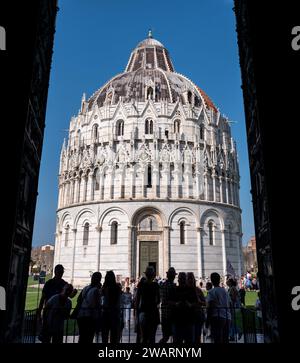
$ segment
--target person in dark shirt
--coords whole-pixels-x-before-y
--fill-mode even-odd
[[[59,264],[55,266],[54,271],[54,277],[46,282],[43,288],[42,293],[41,299],[39,304],[38,311],[39,317],[48,300],[53,296],[62,292],[64,287],[67,283],[66,281],[62,279],[62,277],[64,273],[64,267]]]
[[[160,286],[161,308],[161,316],[162,334],[163,336],[159,343],[167,343],[169,339],[172,334],[172,308],[171,304],[172,304],[171,300],[174,295],[176,288],[176,284],[173,282],[177,274],[175,269],[172,267],[170,267],[167,272],[167,280],[163,282]]]
[[[158,306],[160,302],[160,298],[159,287],[158,283],[153,281],[155,277],[155,272],[153,266],[148,266],[145,271],[146,281],[139,285],[137,293],[137,305],[139,317],[139,321],[141,336],[141,343],[146,344],[151,344],[155,343],[155,338],[157,327],[160,321],[159,317],[159,313]]]
[[[175,302],[173,310],[173,343],[187,343],[191,344],[195,342],[195,319],[196,321],[195,306],[198,301],[197,295],[195,289],[186,285],[187,277],[185,272],[180,272],[178,276],[178,282],[179,286],[176,287],[175,294]]]
[[[60,294],[63,290],[64,286],[68,283],[66,281],[62,279],[62,278],[64,271],[64,267],[60,264],[59,264],[55,266],[54,271],[54,277],[46,282],[44,286],[42,291],[42,295],[40,301],[39,306],[37,310],[37,316],[40,321],[41,318],[41,314],[49,299],[55,295]],[[41,331],[39,338],[43,343],[44,339],[45,341],[46,331],[45,319],[43,319]],[[76,294],[77,290],[73,292]]]

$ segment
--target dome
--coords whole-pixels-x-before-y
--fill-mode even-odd
[[[144,47],[149,46],[158,46],[164,48],[163,44],[156,40],[157,39],[150,38],[146,38],[146,39],[142,41],[138,44],[136,48]]]
[[[144,101],[150,98],[155,102],[166,101],[174,103],[179,100],[184,104],[191,104],[197,107],[203,103],[207,108],[212,109],[217,113],[217,108],[207,95],[189,79],[175,71],[168,51],[161,42],[153,38],[150,31],[147,39],[140,42],[131,53],[129,59],[127,66],[124,72],[115,76],[101,88],[88,100],[89,110],[95,105],[101,107],[105,104],[115,105],[121,100],[124,102]]]

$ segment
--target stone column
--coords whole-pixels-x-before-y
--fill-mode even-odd
[[[200,199],[201,193],[201,174],[199,170],[196,171],[196,177],[195,175],[196,181],[196,191],[195,195],[197,199]]]
[[[223,229],[219,232],[221,232],[222,246],[222,254],[223,270],[223,276],[225,276],[227,268],[227,264],[226,247],[226,242],[225,235],[226,231],[227,230]]]
[[[167,198],[168,196],[168,190],[170,179],[169,181],[169,176],[170,172],[169,165],[166,161],[163,166],[162,173],[162,182],[160,186],[160,193],[162,198]]]
[[[129,171],[130,179],[129,194],[129,198],[134,198],[135,196],[135,168],[136,167],[132,166]]]
[[[153,195],[156,199],[159,195],[159,164],[156,162],[155,162],[152,164],[153,166],[152,174],[153,178],[152,186],[153,190]]]
[[[232,205],[235,205],[234,190],[234,183],[232,179],[231,178],[230,182],[231,202]]]
[[[60,260],[61,248],[62,232],[63,231],[59,231],[58,234],[58,244],[57,259],[56,264],[60,264]]]
[[[134,258],[135,254],[134,251],[135,237],[136,227],[134,226],[128,226],[128,277],[133,278],[135,278],[134,269],[134,262],[135,264]]]
[[[220,198],[220,202],[223,203],[223,189],[222,176],[220,176],[219,178],[219,182]]]
[[[108,190],[109,191],[108,196],[109,199],[113,199],[114,197],[114,174],[112,166],[109,166],[107,173],[107,183],[106,187]]]
[[[99,198],[100,200],[103,199],[104,187],[105,187],[104,184],[104,176],[103,171],[100,175],[99,184]]]
[[[228,185],[228,179],[226,175],[225,180],[225,185],[226,199],[226,203],[229,204],[229,200]]]
[[[205,185],[204,189],[205,195],[205,199],[207,202],[208,198],[208,183],[207,172],[204,172],[204,181]]]
[[[100,226],[98,226],[95,228],[98,233],[98,243],[97,256],[97,260],[96,271],[100,271],[100,261],[101,245],[101,237],[102,227]]]
[[[76,237],[77,229],[72,229],[73,233],[73,252],[72,257],[71,274],[71,284],[75,283],[74,282],[74,272],[75,258],[76,242]]]
[[[186,198],[194,197],[193,196],[193,192],[192,188],[193,182],[192,174],[191,165],[190,163],[186,163],[185,166],[184,170],[185,184],[185,194]]]
[[[133,255],[133,263],[135,270],[134,272],[135,278],[140,277],[138,276],[139,272],[139,261],[140,249],[140,245],[137,234],[136,234],[134,239],[133,250],[132,249]]]
[[[88,180],[87,176],[84,176],[83,179],[83,189],[82,198],[82,202],[85,202],[87,199],[87,186]]]
[[[88,189],[87,187],[88,194],[87,199],[88,201],[92,201],[94,197],[94,176],[92,172],[90,172],[88,178]]]
[[[201,227],[197,227],[197,231],[198,249],[198,277],[201,278],[203,277],[203,263],[202,265],[203,253],[202,238],[203,228]]]
[[[239,183],[236,183],[236,190],[237,202],[237,206],[240,207],[240,197],[239,192],[240,188]]]
[[[125,168],[124,164],[122,165],[120,165],[119,172],[120,179],[119,188],[119,195],[116,197],[120,198],[124,198],[125,194],[125,187],[124,183],[125,177]]]
[[[162,276],[166,276],[165,275],[167,271],[170,266],[171,259],[170,258],[170,226],[164,226],[163,235],[163,244],[164,252],[163,263],[163,267]]]
[[[172,197],[178,198],[180,197],[179,193],[180,179],[180,172],[178,167],[176,167],[176,169],[174,171],[174,183],[173,187],[174,189],[170,192],[172,193]]]
[[[59,209],[61,206],[61,200],[62,188],[61,184],[59,184],[58,199],[58,203],[57,204]]]
[[[69,182],[65,181],[64,186],[64,195],[63,199],[64,201],[63,205],[64,207],[68,205],[68,183]]]
[[[214,170],[212,173],[212,177],[213,189],[212,187],[213,191],[213,200],[215,203],[216,199],[216,185],[215,181],[216,175]]]
[[[71,193],[70,200],[70,204],[73,204],[74,203],[75,189],[75,179],[72,179],[71,182]]]
[[[74,194],[73,203],[76,203],[74,204],[78,203],[78,198],[79,182],[79,178],[77,177],[76,176],[74,190]]]

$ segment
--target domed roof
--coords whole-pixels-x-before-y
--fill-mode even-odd
[[[151,38],[153,37],[149,37],[139,43],[136,48],[144,47],[149,46],[158,46],[164,48],[163,44],[155,39]]]
[[[123,102],[138,101],[144,101],[150,98],[155,102],[163,100],[173,103],[179,100],[184,104],[189,103],[199,107],[203,101],[207,108],[210,108],[217,112],[217,108],[206,94],[190,80],[184,76],[175,72],[174,68],[167,49],[158,41],[152,38],[152,33],[149,31],[148,38],[140,42],[131,53],[125,72],[119,74],[114,77],[101,88],[93,94],[89,101],[89,110],[95,103],[100,107],[106,104],[116,104],[122,99]]]

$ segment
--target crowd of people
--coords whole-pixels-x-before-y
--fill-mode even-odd
[[[203,336],[208,337],[215,343],[226,343],[232,340],[240,339],[242,334],[235,318],[236,311],[245,305],[245,294],[251,280],[252,290],[255,283],[248,273],[238,281],[234,278],[228,277],[222,281],[221,276],[216,272],[211,274],[210,279],[201,280],[197,283],[193,273],[178,272],[171,266],[164,279],[155,276],[155,269],[151,266],[147,267],[143,276],[137,281],[126,278],[123,282],[118,282],[113,271],[107,271],[102,285],[102,275],[99,271],[92,274],[90,284],[83,288],[80,293],[70,284],[62,279],[65,268],[61,265],[57,265],[54,270],[54,277],[45,283],[38,310],[38,315],[42,322],[39,338],[43,343],[63,343],[65,321],[70,318],[77,321],[79,332],[79,343],[92,343],[96,334],[101,334],[102,343],[119,343],[124,329],[130,329],[130,324],[133,319],[137,343],[150,344],[155,343],[156,334],[159,324],[161,324],[162,336],[160,343],[168,342],[193,344],[200,343]],[[78,293],[77,302],[73,311],[71,301]],[[259,298],[256,304],[257,310],[262,311]]]

